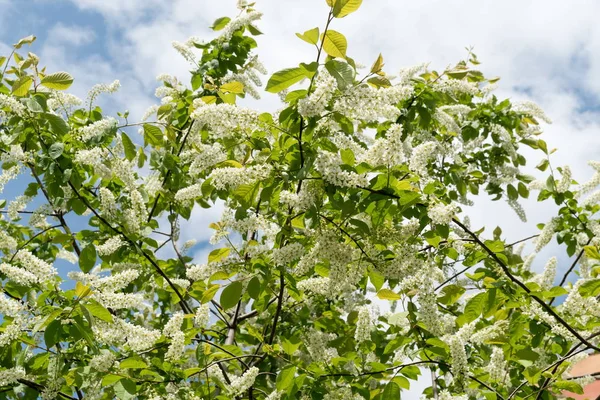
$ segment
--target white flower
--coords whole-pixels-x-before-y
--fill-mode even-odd
[[[114,364],[116,360],[116,356],[111,352],[107,350],[102,350],[100,354],[95,356],[90,360],[89,365],[90,367],[98,372],[105,372],[109,370]]]
[[[238,17],[230,21],[223,29],[221,34],[217,39],[220,43],[224,43],[229,41],[235,32],[241,28],[261,18],[262,13],[254,10],[242,14]]]
[[[197,327],[204,328],[208,325],[209,319],[209,313],[210,307],[208,303],[204,303],[199,306],[196,311],[194,319],[194,322]]]
[[[118,250],[124,243],[120,236],[114,236],[106,240],[104,244],[95,246],[97,253],[101,256],[107,256],[112,254]]]
[[[513,103],[512,108],[515,112],[526,114],[528,114],[536,118],[538,118],[547,123],[551,125],[552,121],[538,105],[531,101],[520,101],[522,102]]]
[[[506,363],[503,352],[501,347],[494,347],[488,366],[486,368],[489,374],[491,381],[502,382],[507,373],[507,368]]]
[[[71,264],[75,264],[79,261],[77,255],[72,252],[68,251],[63,248],[61,248],[55,257],[63,259],[71,263]]]
[[[228,389],[231,396],[238,396],[242,394],[247,390],[253,385],[256,378],[258,376],[259,370],[257,367],[250,367],[243,375],[239,377],[235,377],[232,379]]]
[[[81,140],[86,141],[99,137],[103,135],[107,132],[117,127],[117,120],[111,117],[107,117],[109,118],[102,119],[91,124],[81,128],[78,130],[79,136]]]
[[[551,221],[546,224],[535,241],[535,251],[536,253],[542,250],[551,240],[554,234],[556,227],[557,223],[557,219],[553,218]]]
[[[308,96],[298,101],[298,112],[305,117],[312,117],[321,115],[325,110],[333,96],[337,88],[335,79],[331,76],[327,70],[323,68],[319,72],[314,82],[315,90]]]
[[[10,96],[0,93],[0,113],[1,109],[8,108],[12,112],[17,115],[21,117],[25,117],[26,108],[23,104],[16,99]]]
[[[26,373],[23,367],[15,367],[6,369],[0,371],[0,387],[7,386],[16,383],[20,379],[26,379],[27,377]]]
[[[434,224],[440,225],[445,224],[449,224],[456,213],[457,213],[458,209],[457,205],[451,204],[447,205],[443,203],[439,202],[440,203],[430,204],[427,212],[429,217]]]
[[[428,163],[431,158],[435,157],[436,153],[437,146],[437,142],[426,142],[421,144],[414,148],[411,156],[409,164],[409,168],[417,174],[421,176],[422,178],[428,175],[427,167]]]
[[[369,307],[365,305],[359,308],[358,313],[357,321],[356,323],[355,340],[359,343],[372,339],[370,334],[372,326],[371,317],[371,313]]]
[[[87,103],[92,104],[98,96],[102,93],[115,93],[120,87],[120,83],[118,79],[109,84],[100,84],[94,85],[88,93],[87,98]]]

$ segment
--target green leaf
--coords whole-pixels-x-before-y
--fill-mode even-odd
[[[316,45],[318,43],[319,37],[319,28],[317,27],[306,31],[302,34],[296,32],[296,36],[310,44]]]
[[[60,157],[62,154],[64,150],[64,143],[59,142],[55,142],[50,146],[49,150],[49,154],[52,159],[56,159]]]
[[[242,294],[243,286],[240,281],[234,281],[225,288],[222,292],[220,298],[220,304],[224,309],[228,309],[236,305],[240,299]]]
[[[468,300],[465,306],[463,316],[467,320],[464,322],[472,322],[480,316],[483,311],[487,297],[486,293],[479,293]]]
[[[15,96],[17,96],[21,97],[27,95],[31,86],[33,82],[32,78],[29,76],[25,75],[20,78],[14,82],[11,89],[11,93]]]
[[[80,268],[84,273],[88,273],[95,265],[97,259],[96,250],[94,245],[91,244],[85,247],[84,247],[79,258],[79,264]]]
[[[145,142],[153,146],[161,146],[163,142],[164,138],[163,132],[157,126],[150,124],[144,124],[143,127]]]
[[[400,394],[400,388],[397,383],[394,382],[390,382],[385,386],[384,390],[381,395],[380,400],[399,400],[401,395]]]
[[[249,282],[247,288],[248,293],[250,297],[256,300],[259,298],[261,291],[261,286],[259,278],[255,275]]]
[[[574,393],[579,394],[584,394],[584,393],[583,389],[579,383],[572,381],[563,380],[559,380],[553,384],[553,388],[560,390],[567,390]]]
[[[588,245],[584,247],[585,256],[591,259],[600,260],[600,253],[597,246]]]
[[[379,88],[384,88],[391,87],[392,83],[388,80],[390,79],[380,76],[375,76],[370,78],[367,81],[367,83],[374,87]]]
[[[221,85],[220,90],[231,93],[238,94],[243,94],[244,92],[244,85],[240,82],[236,81],[232,81]]]
[[[69,88],[73,82],[73,77],[66,72],[57,72],[46,76],[42,79],[40,83],[44,86],[51,89],[60,90],[65,90]]]
[[[60,335],[62,331],[62,325],[60,320],[54,320],[45,328],[44,335],[44,340],[47,348],[51,348],[60,341]]]
[[[47,113],[41,113],[41,117],[47,121],[49,125],[52,132],[59,136],[63,136],[68,133],[70,129],[68,124],[63,118],[58,115]]]
[[[444,304],[449,305],[454,304],[462,295],[466,291],[463,287],[456,285],[447,285],[442,290],[443,296],[439,298],[439,301]]]
[[[102,379],[102,386],[109,386],[115,383],[124,378],[124,377],[120,375],[110,374],[106,374]]]
[[[347,45],[347,41],[344,35],[336,31],[332,30],[328,30],[323,38],[323,48],[327,54],[333,57],[346,58]]]
[[[380,53],[378,57],[374,63],[371,68],[371,73],[377,73],[381,71],[384,65],[382,54]]]
[[[226,258],[230,253],[231,248],[219,248],[221,249],[216,249],[211,251],[208,257],[208,263],[218,262]]]
[[[381,289],[377,294],[378,299],[387,300],[393,301],[394,300],[398,300],[402,297],[400,295],[396,293],[389,289]]]
[[[231,18],[227,17],[223,17],[216,19],[212,26],[211,27],[214,31],[218,31],[224,28],[231,20]]]
[[[24,44],[28,44],[29,45],[33,43],[36,39],[36,36],[32,35],[30,35],[21,39],[15,44],[12,46],[16,49],[20,49]]]
[[[289,338],[283,337],[281,340],[281,345],[284,351],[289,355],[293,355],[300,346],[301,346],[302,342],[300,338],[296,336],[293,336]]]
[[[118,399],[124,400],[128,400],[134,398],[137,391],[137,387],[135,382],[129,379],[121,379],[115,384],[113,388],[116,395]]]
[[[593,279],[583,283],[579,288],[579,293],[583,296],[587,297],[588,296],[592,296],[596,297],[596,296],[600,295],[600,279]]]
[[[119,367],[122,369],[143,369],[149,366],[139,357],[134,357],[136,356],[127,358],[120,362]]]
[[[85,307],[93,316],[106,322],[113,323],[113,318],[110,312],[106,308],[96,301],[92,299],[89,299]]]
[[[125,132],[122,132],[121,135],[123,145],[125,154],[125,156],[129,162],[130,161],[134,159],[136,155],[136,148],[134,144],[129,137]]]
[[[363,0],[335,0],[333,8],[333,13],[334,17],[338,18],[342,18],[348,15],[353,12],[357,11],[361,4]]]
[[[355,73],[354,69],[346,62],[333,59],[327,62],[325,66],[329,73],[335,78],[337,83],[340,90],[344,90],[350,86],[354,83]]]
[[[306,78],[306,75],[304,69],[298,67],[294,68],[290,68],[279,71],[273,74],[269,80],[266,87],[266,91],[273,93],[277,93]]]
[[[285,391],[293,384],[296,371],[296,366],[288,366],[279,372],[276,379],[276,386],[277,390],[281,391]]]
[[[219,284],[217,284],[210,286],[203,294],[201,299],[201,303],[204,304],[208,302],[213,299],[217,291],[219,290],[220,286]]]

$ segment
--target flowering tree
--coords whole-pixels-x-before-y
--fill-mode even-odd
[[[173,45],[192,65],[190,86],[169,75],[159,76],[161,104],[151,108],[141,123],[131,123],[126,112],[109,118],[94,104],[98,94],[116,91],[119,83],[94,86],[85,102],[66,92],[74,79],[66,72],[47,73],[34,53],[19,54],[35,37],[21,39],[7,58],[0,57],[1,187],[14,178],[27,181],[20,196],[0,202],[0,280],[0,398],[127,399],[397,399],[421,373],[431,370],[431,383],[423,396],[438,399],[552,399],[564,388],[578,393],[589,378],[575,379],[568,374],[570,364],[600,347],[600,251],[600,192],[585,197],[600,184],[600,162],[589,163],[597,171],[590,182],[577,185],[567,167],[552,169],[538,122],[549,120],[535,104],[513,104],[492,94],[496,82],[478,71],[475,54],[441,73],[419,66],[401,70],[396,78],[385,73],[381,55],[366,71],[348,56],[345,36],[334,30],[335,20],[358,10],[361,0],[329,0],[326,25],[297,35],[315,49],[315,60],[272,74],[265,91],[280,94],[284,107],[276,113],[262,113],[235,105],[238,98],[257,95],[264,68],[253,53],[259,29],[252,24],[262,15],[243,1],[237,19],[219,18],[212,27],[219,36],[207,43],[194,38]],[[529,197],[530,190],[539,191],[538,201],[555,201],[560,211],[537,235],[507,244],[499,228],[490,233],[469,224],[466,213],[474,195],[504,199],[525,219],[517,199]],[[204,264],[193,264],[179,238],[179,221],[217,205],[226,206],[221,221],[212,224],[214,249]],[[557,277],[557,257],[550,259],[541,275],[530,271],[535,255],[555,237],[570,258]],[[526,163],[522,147],[539,150],[547,180],[538,182],[520,171]],[[59,257],[77,265],[67,274],[58,274],[54,264]],[[521,257],[522,245],[531,242],[533,253]],[[141,138],[130,135],[132,126],[140,128]]]

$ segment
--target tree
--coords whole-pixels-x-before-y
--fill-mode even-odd
[[[577,185],[567,167],[553,169],[538,121],[550,121],[537,105],[498,99],[492,92],[496,82],[479,73],[475,54],[439,74],[423,65],[402,70],[395,79],[385,73],[381,55],[366,73],[347,53],[347,40],[335,28],[335,20],[358,10],[361,0],[329,0],[326,27],[310,29],[297,36],[315,48],[316,60],[272,74],[265,91],[280,94],[285,108],[275,113],[263,113],[236,105],[236,100],[256,93],[264,69],[253,52],[260,13],[242,0],[238,18],[220,18],[212,25],[218,36],[207,44],[196,39],[173,45],[192,65],[190,85],[167,75],[159,76],[161,104],[151,108],[141,123],[129,123],[127,112],[109,118],[94,102],[100,93],[117,91],[118,83],[94,86],[85,102],[66,92],[74,79],[66,72],[47,73],[33,52],[24,57],[18,52],[36,39],[32,36],[20,40],[7,58],[0,58],[1,188],[15,178],[29,182],[19,197],[1,202],[0,239],[2,293],[0,297],[0,398],[132,399],[397,399],[423,371],[432,370],[432,381],[424,396],[439,399],[552,399],[564,388],[577,393],[590,378],[571,378],[568,366],[600,347],[600,239],[600,191],[585,197],[600,184],[600,162],[589,163],[597,171],[591,181]],[[469,224],[465,214],[474,195],[505,199],[525,219],[517,199],[528,197],[534,189],[540,201],[555,201],[560,212],[534,236],[508,244],[499,227],[490,234]],[[226,205],[221,222],[212,224],[214,248],[205,264],[195,264],[179,239],[179,222],[195,212],[207,212],[218,203]],[[540,275],[529,268],[538,252],[555,238],[570,259],[563,277],[556,277],[558,258],[551,258]],[[525,174],[524,146],[540,151],[543,158],[537,167],[548,179],[540,182]],[[66,275],[57,273],[57,258],[79,265]],[[391,311],[378,315],[373,304],[388,303]],[[533,242],[533,253],[521,256],[522,244]],[[131,135],[132,127],[140,128],[141,138]]]

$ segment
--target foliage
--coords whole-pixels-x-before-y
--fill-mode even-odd
[[[439,74],[423,65],[402,70],[396,78],[385,73],[381,55],[365,73],[349,55],[352,50],[343,34],[329,27],[360,8],[361,0],[329,0],[326,27],[308,30],[297,37],[315,47],[316,60],[273,73],[265,89],[281,96],[285,108],[275,113],[262,113],[235,105],[238,98],[256,95],[263,67],[255,55],[258,11],[242,1],[238,18],[221,18],[212,25],[218,36],[208,43],[193,39],[173,46],[193,65],[189,86],[168,75],[159,76],[161,104],[151,108],[146,117],[157,117],[151,122],[130,123],[127,112],[108,118],[94,102],[100,93],[116,91],[118,83],[94,86],[85,102],[65,92],[74,80],[67,72],[47,73],[33,52],[23,57],[18,51],[36,38],[23,38],[7,58],[0,58],[1,187],[24,171],[33,178],[19,197],[1,202],[0,239],[2,292],[0,299],[0,398],[238,399],[397,399],[426,368],[434,378],[424,395],[441,399],[551,399],[565,388],[577,393],[588,379],[573,379],[568,373],[571,363],[600,345],[599,194],[583,197],[600,183],[600,163],[590,163],[598,171],[590,183],[576,185],[567,166],[553,171],[538,122],[549,120],[534,104],[499,99],[492,93],[496,80],[483,77],[474,54]],[[541,227],[540,234],[509,244],[498,227],[491,235],[470,225],[465,215],[474,195],[507,200],[524,219],[518,200],[538,189],[538,201],[553,201],[560,207],[557,216]],[[179,240],[179,221],[224,205],[222,221],[212,224],[214,248],[205,264],[195,264]],[[534,256],[555,237],[569,257],[552,258],[541,275],[530,270]],[[524,146],[544,153],[538,169],[549,174],[544,183],[522,173]],[[56,273],[59,257],[79,265],[67,275]],[[523,258],[517,244],[534,241],[534,252]],[[140,138],[130,134],[133,126],[140,128]],[[377,304],[391,309],[378,314]],[[556,278],[557,263],[565,276]],[[28,210],[27,203],[44,205]]]

